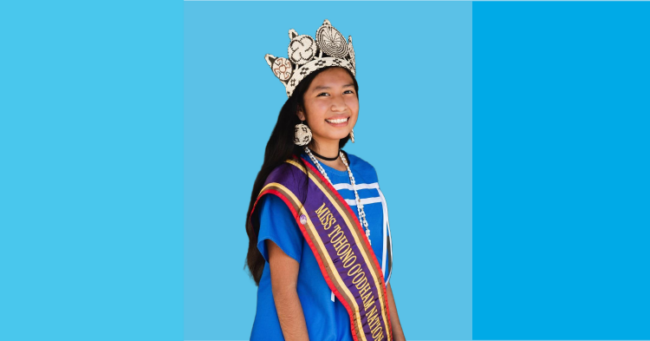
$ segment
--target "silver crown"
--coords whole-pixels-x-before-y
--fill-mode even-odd
[[[330,66],[339,66],[349,69],[356,78],[355,55],[350,35],[346,44],[344,36],[332,26],[327,18],[321,27],[317,30],[315,39],[308,35],[300,35],[293,29],[289,30],[290,43],[288,49],[288,58],[276,57],[270,54],[265,54],[265,60],[279,80],[285,85],[287,94],[289,98],[300,82],[311,73],[319,69]]]

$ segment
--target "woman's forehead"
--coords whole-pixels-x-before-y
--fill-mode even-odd
[[[311,83],[310,88],[314,90],[319,89],[334,87],[355,86],[352,77],[344,70],[340,68],[333,68],[324,71],[318,74]]]

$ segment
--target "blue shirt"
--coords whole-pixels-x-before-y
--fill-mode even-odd
[[[275,195],[265,195],[258,204],[260,227],[257,246],[266,261],[258,289],[257,300],[257,308],[251,336],[251,341],[270,340],[284,340],[278,317],[272,292],[268,254],[265,241],[270,239],[276,244],[289,256],[295,259],[299,264],[299,271],[297,281],[297,291],[303,310],[310,340],[337,341],[353,341],[350,326],[350,318],[348,312],[337,297],[333,303],[331,299],[332,293],[322,274],[317,261],[286,204]],[[384,244],[384,234],[390,236],[386,203],[378,185],[377,175],[373,165],[349,153],[348,161],[355,180],[356,188],[363,205],[370,231],[371,246],[381,267],[387,285],[391,274],[386,271],[388,265],[387,254],[392,252],[391,247]],[[359,218],[355,197],[347,171],[340,171],[320,163],[337,190],[350,206],[355,215]],[[304,152],[302,157],[314,164]]]

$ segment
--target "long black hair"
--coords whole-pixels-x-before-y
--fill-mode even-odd
[[[294,144],[295,125],[301,122],[297,114],[300,108],[305,114],[304,95],[313,80],[317,75],[325,70],[335,66],[329,66],[313,72],[303,79],[295,89],[291,96],[285,103],[281,109],[275,126],[267,143],[262,167],[255,180],[252,191],[246,222],[246,231],[249,238],[249,244],[246,264],[257,286],[258,285],[266,262],[257,247],[259,230],[259,220],[256,215],[250,216],[253,206],[269,174],[278,166],[294,155],[300,155],[304,148]],[[356,94],[358,99],[358,83],[353,74],[348,69],[342,68],[349,73],[353,80]],[[349,139],[349,135],[339,141],[339,148],[343,147]],[[305,169],[306,165],[299,159]]]

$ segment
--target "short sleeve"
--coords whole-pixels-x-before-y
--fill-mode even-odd
[[[288,255],[300,263],[304,238],[291,212],[283,200],[275,195],[268,194],[260,199],[259,205],[261,205],[259,214],[260,224],[260,228],[257,246],[267,263],[268,261],[268,253],[265,241],[267,239],[271,240],[283,250]]]

